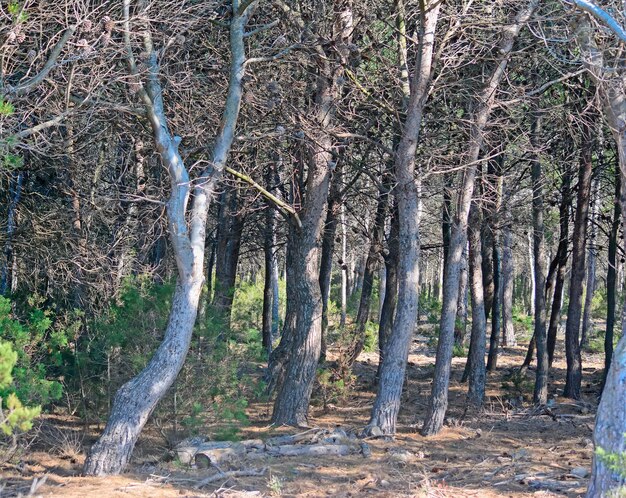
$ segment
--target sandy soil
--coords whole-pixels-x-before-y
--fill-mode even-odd
[[[194,486],[203,478],[215,473],[216,469],[196,470],[163,461],[163,442],[149,430],[138,446],[129,472],[121,476],[102,479],[80,477],[83,453],[52,454],[37,450],[37,445],[18,462],[3,468],[0,480],[0,497],[27,495],[51,497],[148,497],[249,496],[349,497],[366,496],[395,497],[423,496],[444,497],[472,497],[583,496],[591,463],[593,424],[602,369],[602,355],[584,354],[584,398],[576,402],[559,397],[563,387],[565,370],[564,358],[558,358],[551,373],[550,392],[552,399],[549,410],[536,410],[530,402],[534,370],[528,370],[525,380],[507,380],[522,362],[525,346],[502,350],[497,371],[488,376],[487,402],[484,411],[465,413],[466,385],[459,383],[465,360],[454,358],[448,417],[445,429],[436,437],[424,438],[418,434],[429,394],[435,351],[427,346],[426,338],[415,340],[410,357],[398,435],[394,440],[368,439],[372,454],[370,458],[354,455],[345,457],[269,458],[262,461],[240,462],[239,468],[268,468],[263,476],[225,479],[198,489]],[[340,426],[347,431],[360,431],[366,424],[374,394],[373,385],[377,356],[373,353],[363,353],[356,368],[356,381],[347,396],[326,407],[312,406],[310,425],[331,429]],[[263,438],[280,433],[295,433],[295,429],[267,427],[271,404],[252,404],[249,413],[252,423],[241,435],[245,438]],[[81,431],[80,422],[66,419],[61,423],[56,419],[61,431]],[[46,482],[36,486],[45,475]]]

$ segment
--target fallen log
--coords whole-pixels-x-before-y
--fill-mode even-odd
[[[214,482],[225,480],[236,477],[262,476],[267,472],[267,468],[263,468],[261,469],[255,469],[241,470],[227,471],[225,472],[221,471],[213,475],[203,479],[197,483],[194,487],[195,489],[199,489],[205,486]]]

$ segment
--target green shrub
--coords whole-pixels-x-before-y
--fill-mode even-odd
[[[64,354],[67,350],[73,329],[54,325],[52,313],[40,308],[41,300],[36,297],[29,298],[27,307],[28,319],[23,321],[13,318],[11,301],[0,296],[0,340],[11,344],[17,355],[12,374],[12,383],[0,388],[0,396],[6,399],[9,394],[13,393],[20,399],[29,404],[46,405],[61,398],[63,385],[54,377],[61,374]]]
[[[464,358],[467,356],[467,350],[465,346],[460,344],[454,344],[453,349],[453,357],[457,357]]]

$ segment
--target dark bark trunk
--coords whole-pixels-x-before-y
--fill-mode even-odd
[[[588,337],[592,327],[592,319],[591,312],[593,296],[595,292],[596,278],[596,240],[597,230],[596,226],[597,220],[597,212],[598,180],[596,177],[592,191],[590,200],[591,204],[590,229],[587,246],[587,275],[585,289],[585,297],[582,323],[581,342],[581,347],[586,346],[588,342]]]
[[[468,403],[477,406],[482,406],[485,392],[486,370],[485,361],[486,319],[484,309],[482,266],[481,236],[480,232],[481,216],[478,208],[475,203],[471,210],[468,229],[469,249],[469,256],[470,288],[472,307],[472,323],[470,349],[468,356],[467,365],[469,383],[468,390]]]
[[[498,219],[502,195],[502,163],[504,156],[500,155],[497,159],[491,162],[489,166],[490,174],[494,179],[494,208],[493,213],[490,219],[491,225],[493,289],[492,306],[492,328],[490,336],[490,344],[487,365],[487,371],[494,371],[497,367],[497,362],[499,350],[502,318],[502,310],[501,265],[502,253],[500,233],[498,229]]]
[[[309,403],[321,350],[322,308],[319,268],[321,248],[320,243],[328,198],[331,171],[335,164],[332,154],[334,137],[330,133],[343,83],[344,69],[334,50],[330,55],[325,52],[326,48],[319,42],[316,59],[318,70],[314,105],[310,111],[318,128],[310,132],[307,157],[308,167],[304,201],[300,217],[302,227],[291,226],[287,251],[287,294],[288,308],[280,344],[271,356],[268,369],[277,385],[277,396],[274,404],[272,423],[299,426],[306,426]],[[334,43],[349,43],[352,35],[352,7],[350,1],[336,6],[333,33]]]
[[[385,291],[385,295],[381,311],[378,336],[379,338],[379,362],[377,372],[377,379],[379,378],[380,370],[384,356],[385,346],[392,330],[397,300],[398,288],[398,263],[400,251],[399,245],[398,234],[399,230],[398,225],[397,207],[394,201],[394,206],[392,210],[388,243],[388,250],[385,256],[385,270],[386,274]]]
[[[562,299],[567,269],[569,230],[569,212],[571,200],[571,179],[572,173],[570,168],[567,165],[563,175],[561,194],[559,221],[560,228],[559,241],[556,258],[557,263],[554,290],[548,332],[547,347],[548,351],[549,365],[551,366],[553,362],[558,329],[561,318]]]
[[[548,387],[548,358],[547,349],[545,288],[546,280],[545,259],[544,220],[543,175],[541,161],[537,156],[532,159],[531,172],[533,197],[532,202],[533,230],[533,251],[535,282],[535,296],[534,335],[537,351],[537,361],[536,378],[534,392],[534,403],[539,404],[547,403]],[[533,129],[531,133],[533,145],[537,151],[541,140],[541,124],[542,116],[537,113],[533,120]]]
[[[457,314],[455,324],[455,345],[464,346],[467,326],[468,306],[468,259],[467,248],[463,252],[460,278],[459,283],[459,293],[457,309]]]
[[[331,287],[333,257],[340,205],[338,192],[340,176],[337,171],[332,177],[325,223],[323,232],[321,256],[319,280],[322,300],[322,331],[320,361],[324,362],[326,358],[326,335],[328,327],[328,306]],[[341,267],[348,264],[343,259],[340,263]]]
[[[617,250],[618,236],[621,219],[621,183],[619,170],[617,168],[615,178],[615,193],[613,217],[609,238],[608,253],[608,265],[606,281],[607,293],[607,310],[606,327],[604,343],[605,359],[605,366],[603,376],[603,386],[605,385],[610,366],[612,361],[616,306],[616,278]]]
[[[356,319],[355,338],[354,345],[348,353],[345,366],[349,369],[354,363],[362,351],[365,343],[365,330],[370,312],[371,302],[371,296],[373,288],[375,274],[378,268],[381,257],[384,232],[385,219],[387,215],[388,197],[389,190],[384,179],[383,184],[379,192],[376,212],[371,231],[371,239],[364,273],[363,286]]]
[[[494,275],[493,271],[494,267],[493,241],[494,237],[491,224],[483,222],[481,229],[482,272],[484,295],[484,308],[486,319],[489,319],[493,306],[493,302],[495,294],[495,290]],[[484,220],[488,220],[488,216],[484,216]]]
[[[579,338],[582,306],[583,283],[585,274],[585,256],[586,235],[592,172],[592,139],[593,127],[587,122],[583,121],[581,141],[581,157],[579,171],[576,216],[574,224],[572,259],[572,265],[569,294],[569,301],[565,335],[567,366],[567,372],[564,396],[575,399],[579,399],[582,379],[582,363]]]
[[[6,239],[4,250],[4,259],[2,269],[0,276],[0,295],[5,296],[12,287],[12,283],[14,279],[12,272],[14,255],[13,252],[13,236],[15,232],[17,224],[17,209],[20,199],[23,185],[24,173],[20,172],[14,172],[10,180],[8,196],[9,195],[7,214]]]
[[[237,187],[227,187],[221,196],[221,204],[218,217],[216,257],[215,290],[212,303],[216,315],[221,321],[227,331],[230,326],[230,318],[236,282],[238,262],[245,217],[240,210]]]

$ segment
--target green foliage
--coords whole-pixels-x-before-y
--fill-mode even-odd
[[[460,344],[454,344],[453,349],[453,357],[457,357],[464,358],[466,357],[468,352],[465,346]]]
[[[26,21],[28,17],[24,9],[20,6],[19,2],[13,1],[8,3],[8,12],[11,16],[16,24],[18,24]]]
[[[0,396],[4,398],[13,393],[20,399],[30,404],[46,405],[61,398],[62,392],[62,384],[54,378],[62,365],[62,352],[68,348],[68,329],[54,326],[52,313],[41,308],[41,300],[35,296],[29,299],[25,312],[27,320],[19,321],[11,317],[12,309],[11,302],[4,297],[0,297],[0,340],[11,343],[17,353],[15,365],[12,373],[13,381],[10,386],[0,387]]]
[[[12,436],[16,431],[25,432],[31,429],[33,421],[39,415],[41,411],[40,407],[35,407],[29,408],[24,406],[14,392],[10,392],[6,397],[0,397],[0,432],[6,436]],[[8,342],[0,342],[0,390],[10,389],[13,380],[11,373],[19,357]]]
[[[0,96],[0,115],[7,116],[8,116],[13,114],[15,110],[13,105],[9,102],[5,100],[3,96]]]
[[[533,392],[534,386],[534,381],[530,379],[523,373],[516,369],[509,374],[505,376],[501,386],[506,390],[516,397],[523,397]]]
[[[209,308],[205,317],[196,324],[187,360],[168,396],[158,406],[154,415],[161,423],[183,431],[177,437],[192,434],[207,434],[208,426],[217,426],[213,438],[235,440],[239,429],[248,424],[246,412],[249,400],[261,395],[264,386],[254,381],[250,373],[250,362],[260,360],[264,354],[261,342],[260,324],[263,292],[256,284],[242,284],[236,293],[233,309],[233,330],[227,330],[219,318]],[[143,369],[160,343],[168,320],[174,286],[171,282],[156,285],[147,276],[127,278],[117,299],[90,328],[89,345],[78,355],[74,379],[81,379],[89,403],[88,408],[104,418],[110,398],[123,383]]]
[[[442,304],[436,297],[428,298],[427,294],[423,293],[420,297],[420,303],[421,313],[426,315],[428,323],[435,325],[439,323],[441,316]]]
[[[355,379],[353,375],[340,375],[332,369],[318,368],[316,378],[324,410],[327,410],[329,404],[334,403],[344,398],[348,391],[349,386],[352,385]]]
[[[534,320],[532,316],[526,314],[522,311],[514,307],[513,314],[513,320],[516,325],[523,330],[525,338],[530,338],[532,336],[534,324]]]
[[[378,331],[379,327],[377,322],[371,321],[367,321],[364,333],[365,335],[365,339],[363,349],[366,352],[372,352],[377,351],[378,345]]]

